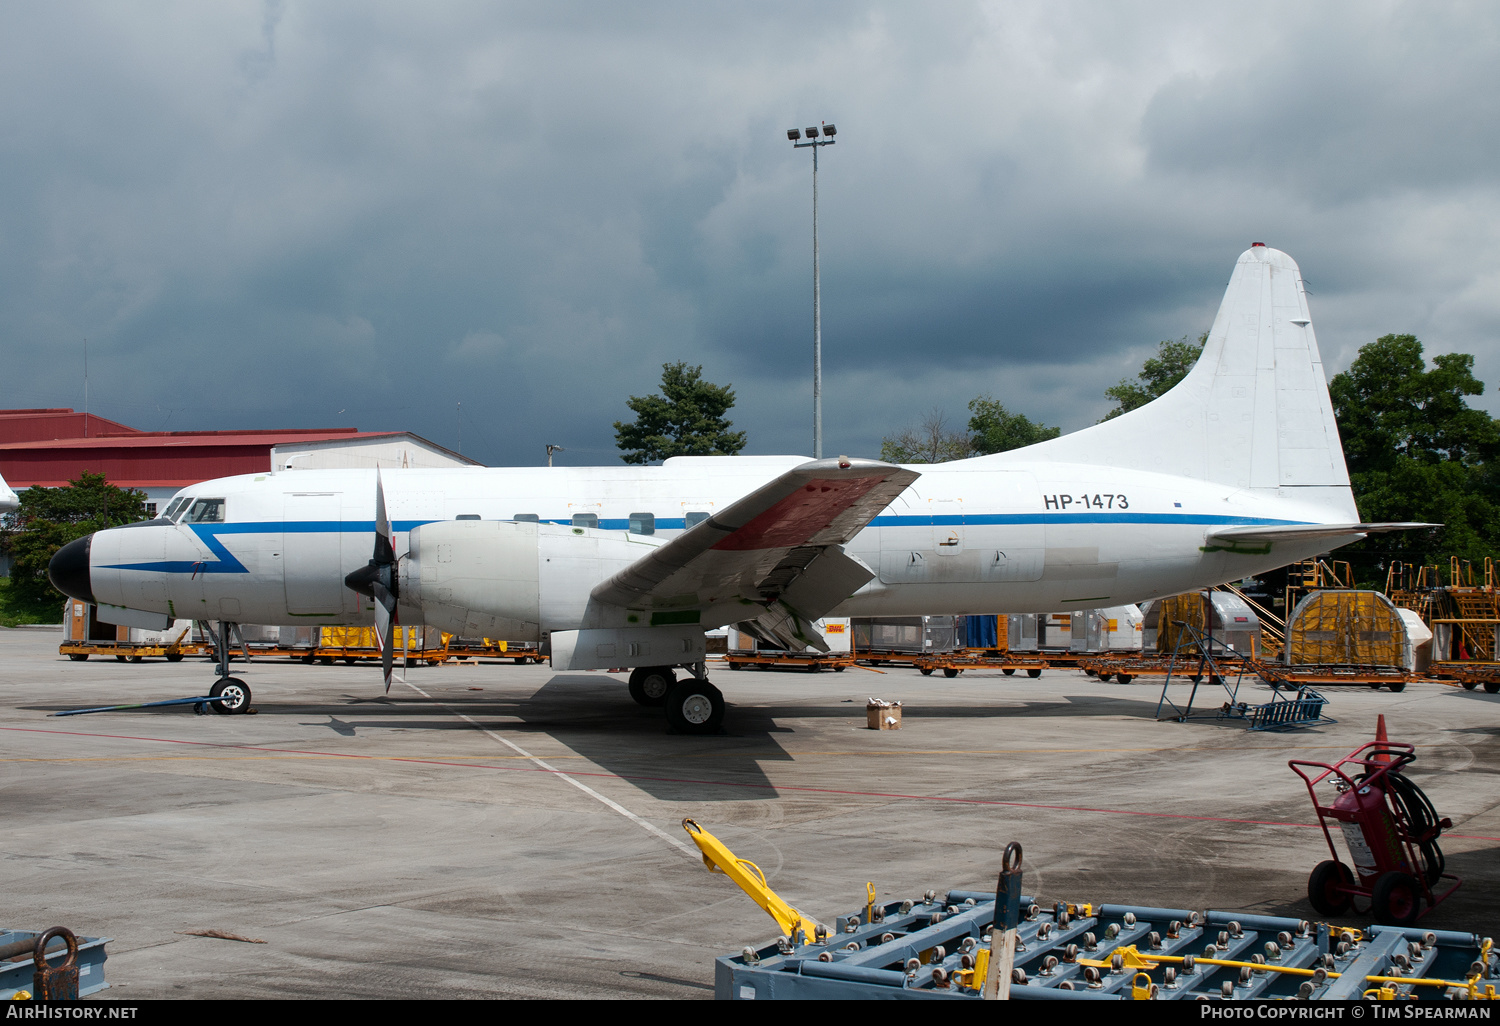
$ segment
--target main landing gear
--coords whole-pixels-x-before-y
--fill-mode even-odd
[[[628,691],[636,702],[646,707],[663,707],[668,724],[678,733],[693,735],[708,735],[718,733],[722,725],[726,707],[722,693],[705,678],[705,664],[699,663],[692,667],[694,675],[678,681],[673,667],[640,667],[631,672]]]

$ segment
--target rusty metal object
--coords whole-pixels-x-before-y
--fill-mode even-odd
[[[36,939],[33,951],[35,966],[33,981],[35,999],[45,1001],[78,1000],[79,993],[77,959],[78,945],[76,936],[68,928],[59,926],[48,929]],[[61,936],[67,947],[67,956],[60,966],[51,966],[46,959],[46,949],[50,941]]]

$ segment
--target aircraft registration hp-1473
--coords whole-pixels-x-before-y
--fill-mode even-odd
[[[382,638],[387,689],[392,667],[392,622],[425,624],[454,634],[543,643],[557,671],[632,667],[630,694],[644,705],[664,705],[669,724],[686,734],[717,731],[724,714],[723,696],[706,678],[704,630],[731,624],[782,647],[822,646],[812,622],[821,617],[1008,613],[1117,605],[1214,585],[1300,560],[1375,532],[1425,525],[1359,523],[1299,269],[1288,255],[1257,243],[1240,257],[1199,361],[1182,382],[1154,402],[1109,421],[1026,448],[941,464],[902,467],[859,457],[677,457],[653,467],[292,470],[219,479],[182,490],[159,519],[98,532],[60,549],[50,566],[53,584],[72,597],[97,603],[101,620],[160,628],[175,617],[266,624],[371,624]],[[248,687],[230,677],[237,702],[248,702]]]

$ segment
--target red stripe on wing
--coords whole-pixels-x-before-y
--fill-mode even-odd
[[[803,544],[831,524],[836,517],[854,505],[883,480],[883,475],[859,478],[838,480],[813,479],[713,546],[715,550],[737,551],[789,547]]]

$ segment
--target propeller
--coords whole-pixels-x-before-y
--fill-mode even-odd
[[[399,624],[397,612],[399,585],[390,524],[387,516],[381,476],[377,468],[375,538],[373,555],[366,566],[346,575],[345,586],[374,600],[375,624],[378,643],[380,647],[385,690],[389,693],[393,672],[393,630]]]

